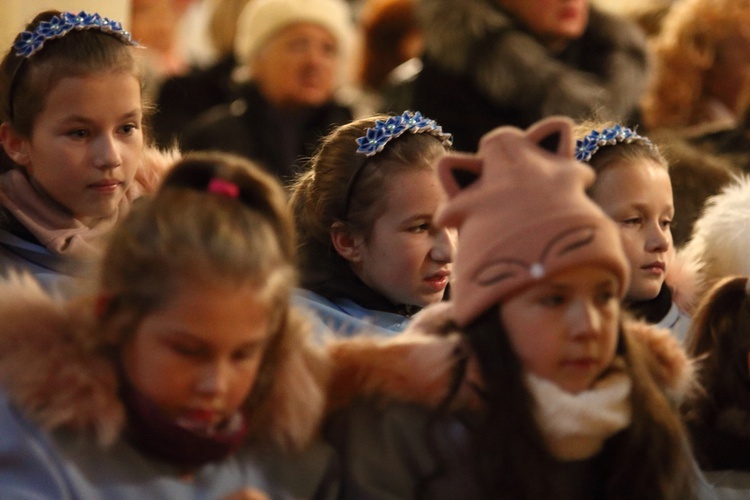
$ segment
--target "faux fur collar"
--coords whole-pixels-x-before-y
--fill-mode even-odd
[[[453,0],[424,0],[418,3],[418,14],[423,25],[431,27],[425,33],[426,56],[444,70],[456,74],[467,75],[477,88],[497,106],[539,110],[541,117],[559,114],[587,118],[596,109],[609,110],[613,119],[623,119],[634,109],[645,88],[648,65],[645,34],[631,23],[591,7],[588,27],[579,44],[587,50],[577,58],[587,64],[568,64],[555,57],[535,37],[518,27],[515,21],[490,0],[462,0],[459,5]]]
[[[457,364],[463,361],[467,362],[468,374],[454,402],[455,406],[475,408],[480,404],[475,388],[481,384],[478,368],[473,362],[471,354],[451,320],[451,303],[445,302],[427,308],[417,314],[407,330],[397,337],[383,338],[362,336],[332,341],[328,346],[334,367],[329,390],[331,410],[335,410],[362,396],[388,401],[405,401],[436,407],[450,390]],[[682,347],[669,331],[646,323],[628,319],[624,326],[629,339],[645,358],[647,367],[656,384],[674,404],[679,404],[694,388],[694,370]]]
[[[48,430],[65,428],[93,434],[101,445],[112,443],[120,437],[125,423],[125,412],[118,395],[118,381],[112,361],[93,347],[92,336],[106,334],[94,331],[94,304],[86,297],[67,302],[49,295],[28,275],[14,275],[0,286],[0,385],[12,402],[41,427]],[[250,419],[262,423],[263,429],[252,429],[260,439],[266,438],[286,449],[301,449],[315,436],[325,408],[325,389],[328,370],[321,350],[304,342],[303,337],[310,332],[300,316],[293,314],[289,321],[296,334],[280,347],[281,355],[268,396]]]

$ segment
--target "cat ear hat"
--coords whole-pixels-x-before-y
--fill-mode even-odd
[[[623,297],[628,287],[630,270],[616,226],[584,192],[594,182],[595,174],[590,167],[574,159],[573,122],[566,118],[552,117],[538,122],[525,131],[512,127],[500,127],[482,136],[477,154],[452,153],[443,157],[438,162],[439,177],[448,197],[436,215],[436,225],[457,228],[459,233],[457,254],[454,264],[454,277],[451,284],[455,318],[460,326],[465,326],[491,306],[557,273],[578,266],[596,266],[611,270],[619,280],[618,296]]]

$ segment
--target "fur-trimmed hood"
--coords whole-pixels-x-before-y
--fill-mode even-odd
[[[119,397],[119,381],[114,361],[98,348],[94,336],[106,334],[95,330],[95,299],[86,297],[66,301],[50,296],[30,275],[14,275],[0,285],[0,385],[11,402],[40,427],[49,431],[63,428],[92,435],[102,446],[112,443],[120,438],[125,425],[125,409]],[[309,333],[306,322],[296,313],[288,319],[296,333],[280,346],[280,354],[268,394],[248,420],[264,423],[262,429],[251,428],[260,439],[268,439],[286,450],[299,450],[311,441],[316,434],[324,413],[327,366],[322,350],[304,341],[303,337]]]
[[[475,408],[480,404],[475,389],[481,382],[478,368],[472,361],[472,355],[452,320],[451,304],[447,302],[428,307],[418,314],[405,332],[398,336],[386,339],[362,336],[332,341],[328,347],[333,363],[329,402],[331,411],[341,408],[357,397],[374,397],[383,401],[414,402],[436,408],[451,388],[458,362],[463,359],[469,360],[467,376],[454,401],[453,406]],[[627,319],[624,325],[625,334],[646,360],[647,369],[657,385],[670,401],[677,405],[695,388],[694,370],[682,347],[669,331],[643,322]]]
[[[557,58],[536,38],[522,28],[494,2],[486,0],[463,0],[460,4],[452,0],[423,0],[418,3],[418,15],[423,26],[429,26],[425,31],[426,56],[444,70],[454,74],[468,75],[476,88],[499,107],[535,110],[533,121],[539,117],[559,114],[586,119],[594,112],[601,114],[601,119],[624,119],[635,109],[645,88],[648,64],[645,35],[635,24],[591,7],[588,26],[582,38],[571,43],[582,51],[565,63],[566,53]]]
[[[701,214],[694,224],[691,238],[679,253],[679,257],[697,269],[697,299],[701,298],[712,285],[722,278],[732,276],[750,276],[750,252],[746,251],[750,243],[750,175],[740,175],[734,177],[733,181],[726,185],[720,193],[708,198]]]

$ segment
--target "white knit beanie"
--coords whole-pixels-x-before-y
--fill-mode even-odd
[[[345,51],[352,42],[353,26],[352,15],[348,4],[343,0],[251,0],[242,11],[238,20],[235,42],[235,55],[239,64],[245,65],[269,39],[274,34],[287,26],[300,22],[317,24],[327,29],[333,35],[337,42],[340,50]]]

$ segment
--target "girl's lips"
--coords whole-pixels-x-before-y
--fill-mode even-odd
[[[649,273],[657,275],[662,275],[665,271],[665,264],[661,262],[656,262],[641,267],[641,269]]]
[[[121,184],[121,182],[116,180],[105,180],[90,184],[89,187],[96,191],[103,193],[108,193],[116,191]]]
[[[450,275],[450,272],[446,271],[441,271],[429,276],[424,280],[428,285],[432,289],[436,292],[440,292],[444,291],[448,284]]]

